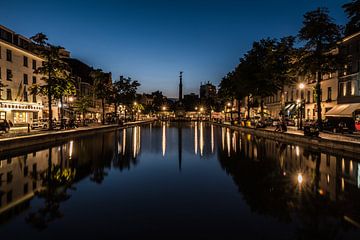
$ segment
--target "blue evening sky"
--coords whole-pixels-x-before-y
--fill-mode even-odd
[[[114,79],[118,79],[120,75],[129,76],[141,82],[140,92],[149,92],[159,90],[170,97],[177,97],[179,70],[184,71],[184,93],[197,92],[201,82],[209,81],[218,86],[221,78],[237,64],[240,57],[250,48],[253,41],[268,37],[279,37],[296,34],[301,26],[303,14],[320,6],[329,7],[331,16],[340,24],[344,24],[346,20],[341,5],[351,0],[185,0],[97,0],[63,0],[59,1],[19,0],[3,0],[0,9],[0,24],[28,37],[40,32],[47,34],[51,43],[62,45],[71,52],[73,58],[77,58],[96,68],[101,68],[105,71],[111,71]]]

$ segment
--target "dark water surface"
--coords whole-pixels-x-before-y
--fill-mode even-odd
[[[43,149],[28,149],[14,153],[3,153],[0,157],[0,239],[137,239],[141,238],[194,239],[360,239],[360,161],[354,157],[310,150],[309,148],[270,140],[202,123],[157,123],[150,125],[76,139]]]

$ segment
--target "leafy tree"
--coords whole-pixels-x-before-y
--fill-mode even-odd
[[[141,85],[140,84],[139,82],[135,80],[131,80],[131,78],[126,78],[120,77],[120,80],[113,83],[113,88],[112,101],[115,105],[115,112],[117,113],[118,106],[123,103],[126,107],[133,103],[134,99],[135,100],[137,88]]]
[[[164,105],[165,101],[164,96],[162,92],[158,90],[159,91],[152,92],[153,99],[152,108],[154,111],[158,111],[162,109],[160,108]]]
[[[84,127],[85,125],[85,115],[88,111],[88,110],[92,105],[92,100],[89,95],[85,95],[78,98],[74,104],[74,105],[78,112],[79,112],[82,114],[83,122]]]
[[[64,48],[60,46],[56,46],[51,44],[47,42],[48,38],[43,33],[39,33],[32,37],[31,36],[33,50],[39,54],[44,60],[43,64],[33,71],[34,73],[43,75],[42,79],[46,83],[43,85],[38,84],[32,87],[30,90],[32,94],[38,94],[42,95],[47,96],[48,100],[49,116],[49,129],[53,129],[52,118],[53,118],[52,111],[52,104],[53,98],[61,99],[63,95],[74,93],[75,89],[73,81],[69,81],[70,78],[67,63],[62,60],[61,52]]]
[[[100,99],[101,99],[102,113],[102,124],[105,124],[105,101],[111,99],[112,93],[113,92],[112,87],[111,78],[110,80],[109,74],[105,73],[100,69],[98,69],[91,72],[90,75],[93,78],[94,82],[94,92],[96,97]]]
[[[360,0],[352,0],[352,1],[348,3],[343,5],[342,7],[347,15],[349,22],[346,24],[345,29],[345,35],[348,36],[355,33],[360,31]]]
[[[329,52],[335,47],[337,42],[340,38],[340,27],[334,23],[332,18],[329,16],[327,8],[317,8],[316,10],[308,12],[304,15],[303,25],[298,34],[300,40],[306,43],[305,44],[300,53],[299,64],[300,70],[304,73],[313,75],[317,74],[315,88],[317,111],[318,114],[317,119],[319,128],[322,130],[321,101],[321,92],[320,83],[322,78],[322,74],[332,72],[336,69],[338,60],[337,57]]]

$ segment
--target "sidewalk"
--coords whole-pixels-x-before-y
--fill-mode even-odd
[[[106,126],[112,126],[116,127],[117,126],[121,127],[120,125],[114,124],[107,124],[103,125],[99,123],[88,124],[87,126],[79,126],[78,128],[64,129],[53,129],[55,130],[40,129],[30,130],[30,132],[28,132],[28,128],[26,127],[14,127],[9,130],[11,131],[7,133],[1,132],[0,133],[0,141],[12,139],[20,137],[22,137],[40,135],[46,135],[54,133],[73,132],[78,130],[95,129],[102,128]],[[123,126],[138,124],[146,122],[147,121],[136,121],[132,122],[125,122]]]
[[[356,134],[344,134],[336,133],[324,132],[320,132],[320,133],[319,137],[323,139],[339,141],[347,142],[360,143],[360,135]],[[289,127],[288,125],[288,129],[286,133],[289,134],[304,136],[304,134],[303,130],[298,130],[297,127]],[[275,127],[268,127],[263,130],[272,131],[276,130],[275,129]]]
[[[346,134],[335,133],[327,132],[320,132],[319,138],[327,140],[331,140],[336,141],[353,143],[360,144],[360,133]],[[288,126],[288,130],[283,134],[295,135],[304,136],[304,134],[302,130],[298,130],[297,127]],[[224,125],[229,126],[239,127],[241,131],[241,129],[252,129],[256,130],[256,128],[252,127],[242,127],[238,125],[232,125],[228,122],[225,122]],[[260,130],[272,132],[275,130],[275,127],[270,126],[272,127],[260,128],[258,129]]]

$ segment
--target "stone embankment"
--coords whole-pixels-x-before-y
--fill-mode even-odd
[[[261,137],[286,143],[299,144],[305,147],[315,150],[330,152],[346,156],[353,156],[359,158],[360,148],[360,137],[348,137],[335,134],[331,134],[321,133],[319,137],[309,137],[299,133],[299,131],[277,132],[272,129],[260,129],[237,126],[227,124],[213,123],[216,125],[229,128],[244,133],[246,133]]]
[[[66,130],[53,131],[49,132],[45,131],[41,133],[30,135],[21,136],[9,138],[0,139],[0,152],[16,150],[20,150],[29,147],[40,145],[47,145],[73,138],[86,136],[87,135],[99,134],[100,133],[118,130],[124,128],[145,124],[152,122],[153,121],[138,121],[136,122],[125,123],[123,126],[120,126],[115,124],[111,125],[107,125],[87,127],[82,127],[74,129]]]

